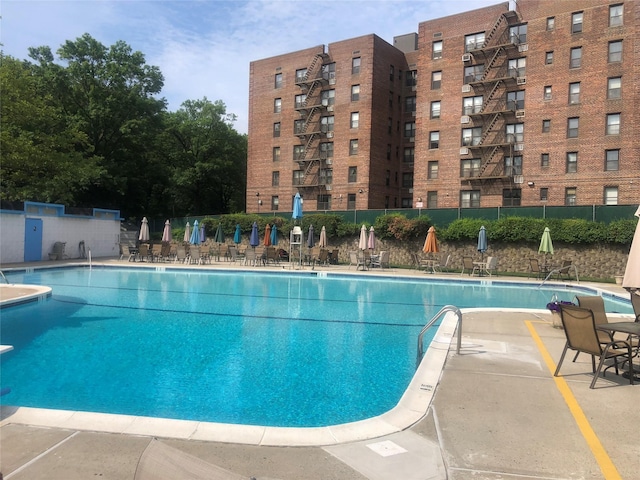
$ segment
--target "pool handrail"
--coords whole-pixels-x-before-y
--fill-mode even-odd
[[[446,305],[428,321],[422,329],[418,336],[417,353],[417,358],[416,369],[420,362],[424,354],[423,349],[423,338],[424,334],[437,320],[443,314],[449,312],[455,313],[458,318],[456,327],[457,331],[457,342],[456,353],[460,353],[462,333],[462,313],[459,308],[453,305]]]
[[[549,273],[543,281],[538,287],[539,288],[540,288],[549,280],[552,275],[557,274],[564,270],[569,271],[569,269],[573,268],[576,278],[576,282],[580,282],[579,281],[578,271],[576,265],[571,264],[567,266],[552,270]]]
[[[10,283],[2,271],[1,269],[0,271],[0,275],[4,281],[5,283],[9,285]]]

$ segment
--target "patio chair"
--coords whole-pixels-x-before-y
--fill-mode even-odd
[[[487,258],[486,267],[485,271],[490,275],[488,276],[492,276],[492,274],[497,274],[497,261],[498,261],[497,257],[493,256]]]
[[[434,273],[437,272],[442,273],[443,269],[446,269],[451,259],[451,255],[446,255],[446,258],[443,254],[443,257],[441,258],[445,258],[445,259],[444,263],[440,262],[439,262],[433,266]]]
[[[320,249],[317,255],[312,257],[312,269],[315,268],[316,263],[317,264],[321,264],[325,265],[328,263],[328,259],[329,253],[326,249]]]
[[[196,246],[191,246],[189,250],[188,261],[187,263],[192,264],[196,264],[200,265],[203,263],[201,253],[200,247]]]
[[[363,270],[367,270],[367,265],[366,265],[364,256],[363,255],[359,255],[358,252],[352,251],[349,252],[349,257],[350,261],[349,268],[353,265],[355,265],[357,271],[361,266]]]
[[[370,266],[373,268],[379,267],[381,270],[385,268],[389,268],[389,256],[390,252],[388,251],[380,251],[379,255],[375,259],[373,258],[372,257]]]
[[[471,276],[474,271],[473,257],[464,256],[466,257],[463,257],[463,267],[460,275],[464,274],[464,271],[467,270],[469,275]]]
[[[538,259],[533,258],[529,258],[529,273],[528,278],[529,278],[533,275],[534,275],[536,279],[540,279],[542,275],[542,271],[540,267]]]
[[[55,242],[52,248],[52,251],[49,255],[49,260],[60,260],[67,259],[70,257],[65,254],[66,242]]]
[[[329,259],[329,263],[333,265],[338,265],[339,261],[339,251],[336,247],[336,249],[333,249],[330,253]]]
[[[154,243],[151,248],[150,257],[152,261],[159,261],[161,256],[162,248],[162,244]]]
[[[593,389],[601,371],[605,375],[608,368],[614,367],[618,375],[618,361],[628,362],[630,384],[634,380],[632,360],[633,356],[632,349],[628,342],[621,340],[613,340],[604,345],[600,343],[593,312],[588,309],[571,305],[560,305],[560,314],[566,338],[566,343],[554,375],[557,377],[568,349],[586,353],[592,356],[592,370],[594,375],[589,388]],[[608,365],[603,372],[604,361],[613,359],[613,365]],[[596,356],[599,360],[597,368],[595,361]]]
[[[171,257],[171,244],[167,242],[163,242],[161,245],[160,258],[161,261],[165,262],[170,261]]]
[[[570,260],[564,260],[562,263],[561,267],[558,269],[557,274],[557,278],[559,279],[563,277],[566,277],[567,281],[571,279],[570,272],[569,274],[571,267],[572,269],[572,261]]]
[[[588,296],[576,296],[575,298],[578,305],[580,307],[588,309],[593,313],[594,320],[596,325],[605,324],[609,323],[606,315],[604,301],[601,296],[593,295]],[[598,338],[601,344],[606,344],[612,341],[613,339],[612,335],[608,332],[597,330]],[[573,360],[575,362],[580,352],[577,352]]]
[[[129,262],[134,261],[136,257],[136,253],[131,251],[128,245],[122,244],[120,246],[121,250],[121,254],[120,259],[121,260],[126,256]]]
[[[272,246],[268,246],[270,247],[266,247],[265,252],[266,261],[267,265],[269,263],[278,264],[280,259],[279,258],[278,252],[276,248]]]
[[[151,251],[148,244],[140,244],[138,252],[138,257],[139,261],[143,262],[152,259],[152,256]]]
[[[174,259],[174,263],[180,262],[181,263],[186,263],[187,261],[187,252],[185,247],[180,245],[176,247],[176,255]]]

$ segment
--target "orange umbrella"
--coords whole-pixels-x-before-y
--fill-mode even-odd
[[[265,233],[264,240],[263,242],[264,246],[270,246],[271,244],[271,228],[270,224],[267,224],[265,229]]]
[[[439,252],[438,242],[437,241],[435,229],[432,225],[428,231],[425,242],[423,248],[423,253],[435,253]]]

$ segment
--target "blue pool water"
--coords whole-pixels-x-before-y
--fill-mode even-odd
[[[395,406],[414,374],[417,336],[421,328],[443,305],[543,308],[554,293],[561,299],[571,299],[577,291],[516,285],[484,286],[476,282],[434,281],[353,276],[251,272],[96,268],[48,269],[7,274],[9,282],[45,285],[54,288],[50,300],[3,309],[1,319],[2,343],[13,345],[15,350],[1,356],[2,387],[11,387],[11,393],[1,398],[4,404],[243,424],[278,426],[321,426],[360,420],[384,413]],[[607,299],[608,311],[632,312],[628,303]]]

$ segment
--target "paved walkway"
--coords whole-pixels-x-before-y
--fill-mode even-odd
[[[594,390],[588,389],[592,377],[590,358],[581,354],[575,363],[565,359],[561,377],[554,378],[552,374],[564,344],[563,331],[552,327],[550,315],[545,311],[465,310],[463,314],[462,347],[458,355],[454,341],[448,351],[438,384],[433,386],[435,395],[423,418],[406,430],[372,439],[318,447],[280,447],[238,444],[224,439],[216,442],[174,438],[169,432],[161,441],[175,448],[240,475],[285,480],[357,480],[488,479],[640,479],[640,444],[638,438],[640,387],[610,372],[598,381]],[[50,416],[3,407],[0,429],[2,456],[0,467],[5,479],[133,479],[139,458],[151,440],[150,436],[105,432],[96,427],[61,428],[51,424]],[[622,290],[610,285],[598,285],[609,290],[622,294]]]

